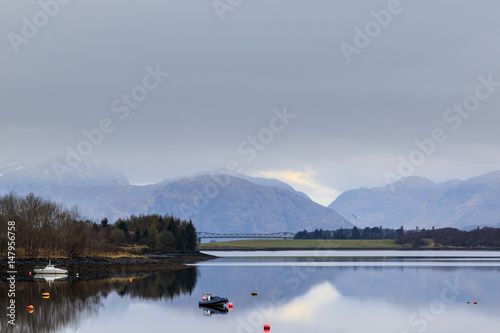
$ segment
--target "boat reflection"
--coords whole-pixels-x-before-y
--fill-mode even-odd
[[[214,314],[226,314],[228,313],[228,309],[226,307],[222,306],[205,306],[199,305],[199,308],[203,310],[203,316],[210,316]]]
[[[53,282],[57,280],[63,280],[67,278],[68,276],[68,274],[35,274],[34,276],[34,280],[37,281],[45,281],[50,283]]]

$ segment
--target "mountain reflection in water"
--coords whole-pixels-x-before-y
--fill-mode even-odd
[[[437,333],[496,332],[500,326],[500,287],[500,252],[484,251],[464,251],[456,254],[438,251],[429,254],[406,252],[406,256],[393,252],[387,254],[371,251],[362,251],[357,257],[345,252],[343,256],[311,256],[310,252],[289,257],[290,253],[275,252],[272,258],[268,255],[262,259],[251,253],[237,253],[230,258],[220,258],[200,263],[188,269],[175,272],[138,276],[121,275],[113,278],[86,280],[70,276],[66,281],[17,283],[17,314],[15,332],[102,333],[115,332],[214,331],[227,333],[234,332],[261,332],[264,324],[269,322],[273,332],[334,332],[355,333],[416,332]],[[226,297],[234,306],[230,311],[222,313],[198,308],[198,302],[205,291]],[[6,299],[7,283],[2,283],[0,293],[2,305]],[[2,317],[1,333],[6,331],[6,316]],[[51,292],[50,300],[40,298],[42,292]],[[30,315],[24,308],[31,303],[35,311]]]

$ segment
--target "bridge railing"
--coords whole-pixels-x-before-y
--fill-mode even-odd
[[[243,238],[266,239],[289,239],[294,238],[295,234],[296,233],[288,232],[264,233],[218,233],[197,231],[198,238]]]

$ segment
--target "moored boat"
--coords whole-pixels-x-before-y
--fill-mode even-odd
[[[35,274],[67,274],[68,272],[67,270],[59,268],[56,268],[49,260],[49,264],[43,268],[35,268],[34,270]]]
[[[201,306],[208,307],[218,307],[222,306],[227,303],[228,303],[228,299],[226,297],[222,297],[213,295],[210,293],[204,293],[201,301],[199,301],[199,305]]]

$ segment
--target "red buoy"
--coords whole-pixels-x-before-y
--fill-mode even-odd
[[[202,298],[202,301],[206,301],[206,297],[204,295]]]
[[[228,309],[231,310],[233,309],[233,303],[231,302],[229,303],[228,304]]]
[[[477,305],[477,301],[474,301],[474,305]]]
[[[264,327],[264,332],[269,332],[270,330],[270,324],[265,324]]]
[[[31,277],[32,274],[30,270],[29,274]]]

